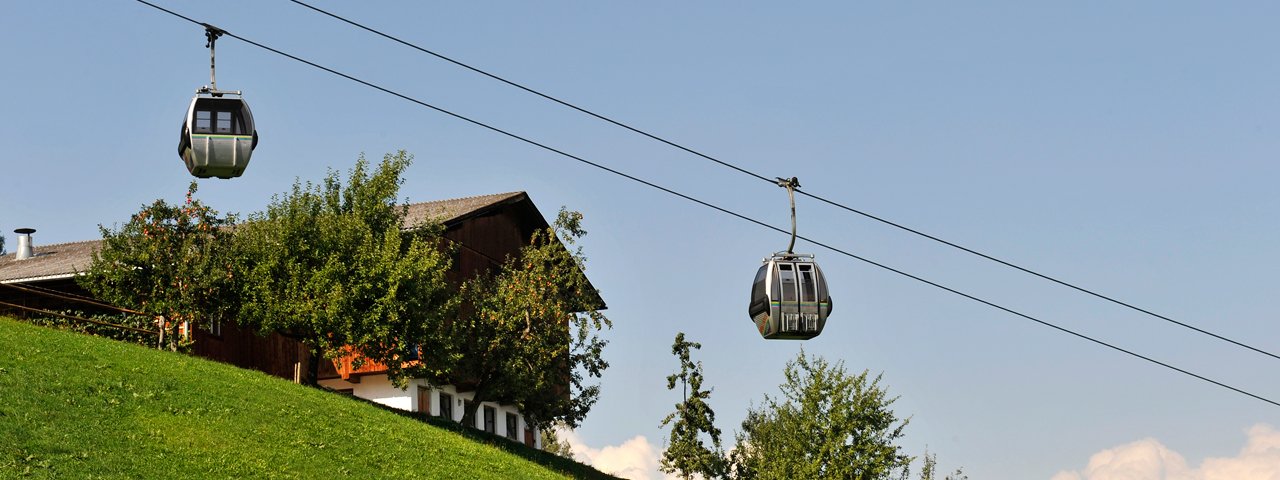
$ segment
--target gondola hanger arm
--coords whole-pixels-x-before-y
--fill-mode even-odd
[[[210,50],[210,84],[197,89],[197,94],[208,94],[214,97],[221,97],[226,94],[242,95],[241,91],[222,91],[217,89],[216,84],[215,52],[217,39],[228,32],[210,24],[206,23],[200,23],[205,29],[206,45],[204,46]]]
[[[200,89],[200,93],[208,93],[216,97],[221,97],[224,92],[217,90],[216,83],[215,54],[216,40],[227,32],[219,28],[206,23],[201,23],[205,28],[206,43],[205,47],[210,50],[210,83],[209,87]]]
[[[790,202],[791,222],[791,238],[786,253],[789,255],[794,254],[794,245],[797,233],[796,218],[795,201],[794,190],[800,187],[797,177],[792,177],[788,179],[781,177],[776,177],[777,185],[787,189]]]

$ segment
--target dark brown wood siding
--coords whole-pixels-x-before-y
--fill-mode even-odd
[[[243,328],[233,324],[222,324],[221,335],[214,335],[207,331],[209,326],[202,326],[196,329],[192,351],[194,355],[250,369],[257,370],[293,381],[295,373],[295,363],[304,378],[309,368],[311,357],[307,348],[299,341],[274,333],[264,336],[258,335],[256,331]]]

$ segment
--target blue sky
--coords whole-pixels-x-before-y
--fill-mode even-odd
[[[1268,2],[1061,2],[817,2],[790,6],[771,2],[343,2],[315,0],[317,5],[765,175],[799,177],[806,190],[1272,351],[1279,351],[1280,196],[1275,189],[1280,148],[1279,6]],[[412,202],[524,189],[548,217],[562,205],[586,214],[589,274],[608,302],[613,322],[603,396],[575,437],[592,449],[635,444],[636,435],[660,450],[664,433],[657,426],[679,395],[665,390],[665,376],[678,366],[668,349],[677,330],[698,342],[720,427],[730,439],[749,406],[777,390],[784,361],[804,351],[882,374],[900,415],[912,417],[903,445],[910,453],[935,452],[944,469],[963,466],[972,478],[1025,479],[1084,469],[1091,454],[1150,438],[1197,466],[1207,458],[1235,457],[1257,424],[1280,425],[1280,409],[1120,354],[801,242],[796,250],[815,252],[832,285],[836,308],[824,335],[806,343],[762,341],[745,315],[749,283],[761,257],[785,247],[787,238],[224,37],[218,44],[219,87],[245,91],[262,139],[243,178],[200,181],[200,196],[220,211],[252,213],[297,179],[320,179],[328,169],[348,169],[362,152],[373,158],[403,148],[417,156],[402,192]],[[208,82],[207,54],[201,29],[133,1],[13,2],[0,17],[0,86],[7,95],[0,126],[6,151],[0,177],[0,228],[37,227],[36,245],[97,238],[97,225],[118,223],[151,199],[181,199],[189,178],[175,152],[180,119],[194,89]],[[282,1],[164,2],[160,4],[237,34],[783,227],[788,221],[785,191],[588,118]],[[802,234],[1272,399],[1280,398],[1276,362],[802,198],[798,206]]]

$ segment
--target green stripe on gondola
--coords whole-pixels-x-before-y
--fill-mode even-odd
[[[253,136],[247,135],[230,135],[208,134],[193,134],[192,137],[195,138],[228,138],[240,140],[251,140]]]
[[[803,306],[815,306],[813,305],[822,306],[828,306],[830,302],[798,302]],[[781,306],[783,302],[779,301],[771,301],[770,304],[772,306]],[[797,303],[795,302],[785,302],[788,303]]]

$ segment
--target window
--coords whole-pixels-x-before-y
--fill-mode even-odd
[[[477,421],[476,408],[474,402],[471,400],[463,400],[464,411],[463,416],[465,419],[465,413],[473,413],[473,417],[472,424],[466,426],[472,428],[476,428],[475,422]]]
[[[216,132],[222,134],[227,134],[232,132],[232,112],[220,111],[216,113]]]
[[[419,352],[420,350],[420,344],[412,344],[406,346],[402,352],[403,358],[409,361],[420,360]]]
[[[422,386],[418,386],[417,390],[418,392],[418,412],[430,414],[431,410],[431,396],[432,390],[428,387]]]
[[[758,270],[755,278],[753,284],[751,296],[751,301],[755,302],[760,299],[764,299],[767,300],[765,291],[766,279],[768,268],[767,266],[761,266]]]
[[[211,121],[213,112],[207,111],[195,111],[195,125],[193,131],[195,133],[211,133],[212,131]]]
[[[505,415],[506,426],[505,435],[508,439],[516,440],[517,438],[518,418],[516,414],[508,412]]]
[[[496,434],[496,411],[495,407],[485,406],[483,407],[484,419],[484,431],[492,434]]]
[[[195,123],[192,132],[199,134],[229,134],[240,135],[247,134],[247,129],[239,112],[223,110],[195,110]],[[219,108],[211,105],[207,107]],[[227,108],[227,106],[220,107]]]
[[[811,272],[807,269],[803,269],[800,271],[801,277],[801,302],[815,302],[815,297],[814,290],[816,286]]]
[[[439,416],[449,420],[454,420],[453,409],[453,399],[452,395],[442,392],[440,394]]]
[[[796,301],[796,290],[795,273],[789,264],[781,264],[779,274],[782,290],[782,302],[792,302]]]

